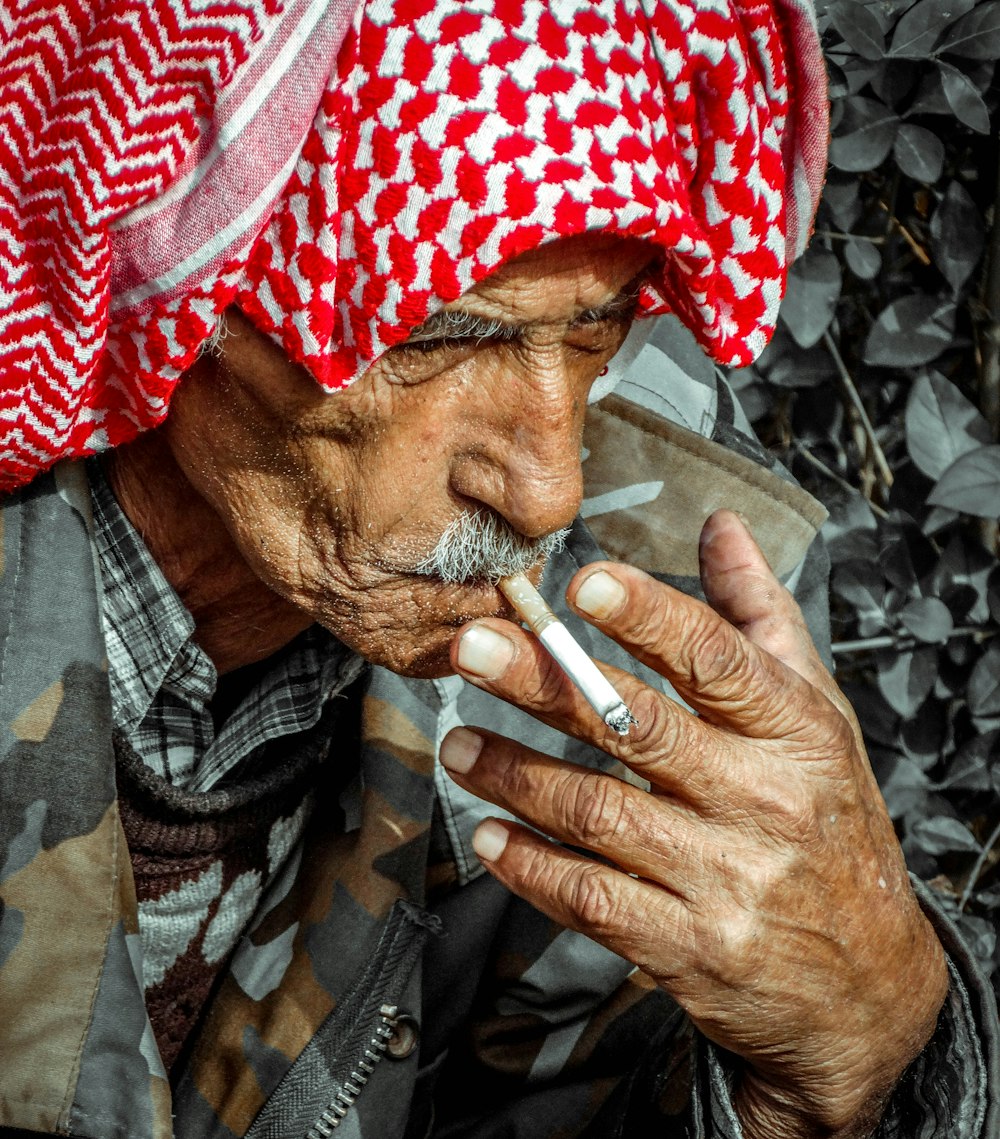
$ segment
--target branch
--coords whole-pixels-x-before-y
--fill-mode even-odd
[[[852,405],[860,418],[871,452],[878,468],[882,481],[887,488],[893,485],[893,473],[877,438],[872,424],[852,378],[829,331],[823,333],[824,342],[834,361],[843,386]]]
[[[944,642],[925,642],[911,636],[890,633],[867,638],[838,642],[831,644],[831,650],[834,655],[843,655],[889,648],[903,653],[919,647],[933,647]],[[997,630],[989,625],[955,627],[945,640],[949,641],[964,637],[971,637],[980,642],[996,635]]]
[[[969,875],[958,905],[959,912],[963,911],[982,873],[985,864],[990,854],[1000,839],[1000,823],[998,823],[984,845]]]
[[[857,495],[861,492],[848,481],[834,471],[800,442],[795,442],[794,447],[795,452],[814,466],[826,477],[853,495]],[[873,501],[866,499],[869,508],[878,516],[884,519],[889,518],[889,512]]]
[[[993,440],[1000,440],[1000,170],[998,172],[993,222],[989,251],[989,260],[984,287],[983,305],[988,317],[980,335],[980,366],[979,385],[980,407],[990,426]],[[997,550],[998,527],[996,520],[985,520],[980,524],[981,538],[988,549]]]

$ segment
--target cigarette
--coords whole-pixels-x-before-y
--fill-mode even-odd
[[[524,574],[516,574],[500,580],[498,587],[513,608],[570,678],[604,722],[622,736],[628,735],[631,725],[638,723],[621,697],[565,626],[554,613]]]

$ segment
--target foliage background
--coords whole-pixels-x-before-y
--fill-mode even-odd
[[[839,679],[858,709],[873,761],[911,868],[933,884],[1000,989],[1000,568],[997,517],[1000,512],[1000,225],[994,225],[998,196],[996,60],[1000,57],[1000,0],[820,0],[819,19],[831,80],[832,121],[831,166],[813,242],[793,271],[777,337],[760,362],[731,376],[762,439],[831,511],[828,535],[833,565],[834,640]]]

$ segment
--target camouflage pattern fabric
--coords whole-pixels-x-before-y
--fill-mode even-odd
[[[362,702],[359,768],[334,809],[321,779],[311,820],[285,871],[264,896],[214,991],[186,1068],[168,1084],[146,1019],[133,875],[116,805],[114,753],[83,468],[70,463],[9,498],[0,516],[0,1015],[0,1137],[28,1131],[100,1139],[327,1139],[411,1139],[663,1135],[740,1137],[726,1091],[727,1060],[706,1047],[671,1000],[623,961],[508,895],[478,864],[470,844],[476,824],[496,809],[459,790],[434,763],[439,740],[456,723],[484,724],[580,762],[614,767],[611,761],[454,678],[415,682],[375,669]],[[699,478],[795,554],[786,575],[817,606],[824,573],[812,539],[820,514],[808,498],[753,459],[754,444],[738,432],[734,407],[712,375],[688,383],[689,410],[703,404],[698,432],[686,429],[684,408],[662,427],[637,390],[595,411],[588,445],[596,459],[602,432],[630,426],[636,439],[621,455],[662,451],[672,479],[681,478],[689,455]],[[905,1095],[915,1114],[889,1113],[884,1136],[980,1139],[995,1136],[995,1010],[967,954],[942,925],[958,975],[936,1044],[921,1059]],[[559,599],[571,574],[601,551],[580,525],[547,576],[546,590],[589,652],[625,664],[617,647],[566,612]],[[624,469],[622,486],[588,491],[589,506],[651,494]],[[684,560],[657,567],[670,579],[691,584]],[[592,519],[613,522],[615,511],[592,510]],[[739,436],[746,469],[726,432]]]

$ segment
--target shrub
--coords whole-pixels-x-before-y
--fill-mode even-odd
[[[886,799],[912,869],[932,882],[1000,990],[996,919],[1000,914],[1000,572],[997,537],[1000,489],[1000,227],[991,228],[997,200],[998,145],[989,128],[998,99],[993,77],[1000,50],[1000,0],[838,0],[821,7],[819,19],[831,80],[832,119],[831,166],[812,246],[792,270],[778,334],[760,362],[732,377],[759,434],[828,508],[838,677],[858,710]]]

